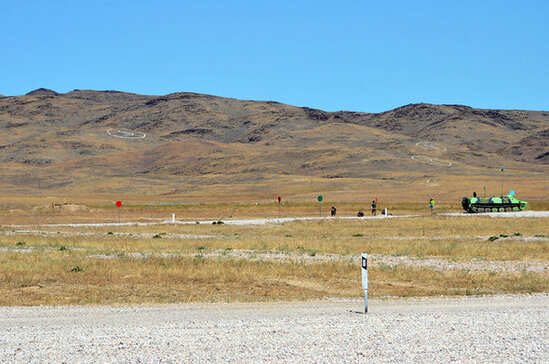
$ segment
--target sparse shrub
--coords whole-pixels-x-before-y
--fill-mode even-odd
[[[18,246],[23,246],[27,244],[23,241],[20,241],[15,244]]]
[[[215,225],[218,223],[215,221],[213,221],[212,224]]]
[[[198,221],[196,221],[196,224],[200,224],[200,222]]]
[[[64,246],[62,246],[58,249],[61,251],[64,251],[68,249]]]
[[[502,234],[498,235],[502,238],[506,238],[509,237],[509,236],[505,234]]]
[[[199,246],[197,249],[200,251],[205,251],[206,249],[206,247],[204,246]]]
[[[234,248],[231,247],[227,247],[226,246],[225,251],[230,251]]]
[[[305,248],[302,246],[298,246],[297,249],[300,254],[306,254],[313,257],[317,255],[317,251],[315,250]]]
[[[157,234],[153,236],[153,239],[157,239],[161,238],[161,235]]]
[[[109,235],[113,235],[115,234],[111,231],[110,231],[106,234]]]
[[[492,242],[499,239],[499,237],[497,236],[492,236],[487,239]]]
[[[363,237],[363,234],[357,233],[358,234],[353,234],[352,237]]]
[[[514,233],[513,236],[522,236],[522,234],[520,233]]]
[[[379,270],[384,271],[396,270],[396,266],[392,266],[384,263],[380,263],[379,266]]]
[[[217,223],[218,225],[223,224],[225,223],[222,221],[217,221]]]
[[[80,272],[84,271],[84,268],[80,266],[76,266],[74,267],[69,271],[74,272]]]
[[[286,238],[290,238],[293,236],[290,234],[285,235]]]

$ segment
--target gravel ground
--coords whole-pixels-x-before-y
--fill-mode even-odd
[[[525,218],[530,218],[549,217],[549,211],[539,211],[525,210],[527,211],[509,212],[502,212],[480,213],[475,213],[477,214],[464,212],[456,213],[445,213],[441,215],[448,216],[460,216],[464,217],[485,216],[494,217],[501,218],[499,217],[508,218],[518,218],[516,217]]]
[[[146,238],[153,238],[157,233],[100,232],[70,231],[31,230],[8,230],[4,231],[0,231],[0,234],[8,236],[17,236],[21,235],[65,237],[87,236],[100,237],[116,236],[121,237],[145,239]],[[492,236],[478,236],[456,235],[445,235],[443,236],[384,236],[382,240],[403,241],[426,240],[434,241],[439,240],[487,240]],[[223,239],[234,238],[234,236],[224,235],[219,234],[215,235],[210,234],[206,235],[202,234],[178,234],[160,233],[161,238],[176,239],[207,239],[214,238]],[[511,240],[528,242],[539,241],[549,241],[549,237],[541,236],[524,236],[521,235],[517,236],[497,237],[502,241]],[[379,236],[366,236],[356,237],[365,240],[380,240]]]
[[[112,236],[145,239],[153,238],[159,234],[153,233],[136,233],[114,232],[103,232],[99,233],[89,232],[55,231],[38,230],[15,230],[11,231],[0,231],[0,234],[11,236],[27,235],[63,237],[84,236],[105,237]],[[162,233],[158,236],[162,238],[175,239],[198,239],[221,238],[227,238],[226,236],[218,235],[182,234],[170,234]]]
[[[103,363],[136,362],[314,362],[322,363],[345,362],[493,362],[546,362],[549,355],[549,294],[528,296],[502,296],[449,299],[421,299],[388,301],[371,300],[368,315],[361,314],[363,301],[357,300],[267,304],[206,304],[124,307],[0,307],[0,362],[99,362]]]
[[[172,253],[144,253],[138,252],[119,254],[94,254],[87,257],[98,259],[141,259],[151,257],[171,258],[184,256],[211,259],[237,259],[253,261],[270,262],[276,261],[280,262],[312,264],[326,262],[360,262],[360,255],[317,254],[307,253],[300,254],[295,252],[261,251],[236,249],[231,251],[221,250],[186,254]],[[474,271],[509,272],[524,272],[549,273],[549,263],[545,262],[519,261],[491,261],[474,259],[467,261],[450,261],[434,256],[421,257],[403,256],[394,256],[375,254],[369,254],[370,266],[387,266],[391,267],[404,266],[419,268],[428,268],[438,271],[463,270]]]
[[[173,224],[191,225],[200,224],[212,225],[220,220],[163,220],[165,221],[147,222],[129,222],[117,223],[113,222],[107,223],[72,223],[50,224],[42,224],[38,225],[34,224],[16,225],[0,225],[0,228],[6,228],[10,229],[19,228],[28,228],[40,226],[43,227],[81,227],[136,226],[147,226]],[[403,215],[387,216],[380,215],[376,216],[352,217],[354,216],[331,218],[333,217],[292,217],[270,218],[248,219],[223,219],[223,224],[234,225],[255,225],[280,224],[297,221],[328,220],[340,219],[349,220],[378,220],[398,218],[403,218],[416,217],[421,215]]]
[[[280,224],[297,221],[332,220],[336,219],[349,220],[378,220],[398,218],[410,218],[424,216],[416,214],[410,215],[390,215],[386,216],[382,215],[358,217],[352,216],[343,216],[335,218],[329,217],[292,217],[270,218],[248,219],[223,219],[223,224],[236,225],[255,225]],[[148,226],[172,224],[183,224],[183,225],[200,223],[201,224],[212,224],[219,220],[203,220],[199,221],[195,220],[162,220],[164,221],[142,222],[129,222],[117,223],[113,222],[107,223],[71,223],[49,224],[0,225],[0,228],[14,229],[15,228],[30,228],[39,226],[44,227],[105,227],[110,226],[114,227],[119,226]],[[528,211],[495,213],[487,213],[471,214],[466,212],[448,213],[441,213],[440,216],[467,217],[480,216],[517,218],[518,217],[534,218],[545,217],[549,217],[549,211],[534,211],[526,210]]]

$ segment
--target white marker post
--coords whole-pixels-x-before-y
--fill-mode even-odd
[[[363,253],[361,256],[362,276],[362,288],[364,289],[365,293],[365,315],[368,311],[368,273],[367,269],[368,257],[366,253]]]
[[[175,223],[175,213],[172,213],[172,223]]]

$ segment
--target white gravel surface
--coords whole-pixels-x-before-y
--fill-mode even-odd
[[[333,218],[331,217],[292,217],[270,218],[246,219],[223,219],[223,224],[234,225],[254,225],[281,224],[289,222],[300,221],[331,220],[379,220],[399,218],[407,218],[420,217],[423,215],[391,215],[387,216],[381,215],[375,216],[367,216],[361,217],[345,216]],[[43,227],[86,227],[147,226],[174,224],[181,224],[185,225],[190,224],[212,224],[219,220],[175,220],[175,222],[171,220],[163,220],[165,221],[142,222],[128,222],[118,223],[114,222],[106,223],[72,223],[50,224],[0,225],[0,228],[28,228],[40,226]],[[512,218],[521,217],[530,218],[549,217],[549,211],[528,211],[493,213],[484,213],[472,214],[464,212],[452,213],[441,213],[440,216],[479,217],[501,217]]]
[[[149,253],[135,252],[119,254],[94,254],[87,257],[98,259],[142,259],[150,257],[168,258],[181,257],[194,257],[208,259],[232,259],[267,262],[275,262],[300,263],[310,264],[328,262],[360,262],[360,255],[317,254],[305,253],[301,254],[294,252],[260,251],[239,249],[229,251],[217,250],[206,252],[182,254],[178,253]],[[420,257],[406,256],[394,256],[375,254],[369,254],[370,266],[386,266],[391,267],[404,266],[418,268],[428,268],[437,271],[448,271],[457,270],[503,272],[524,272],[549,273],[549,263],[545,262],[521,261],[492,261],[473,259],[466,261],[451,261],[435,256]],[[21,252],[28,252],[27,249]]]
[[[530,218],[549,217],[549,211],[537,211],[525,210],[527,211],[507,212],[502,212],[480,213],[469,213],[465,212],[455,213],[445,213],[441,215],[448,216],[460,216],[464,217],[485,216],[500,218]]]
[[[42,363],[81,362],[110,363],[141,362],[292,362],[301,363],[390,362],[394,363],[411,362],[429,363],[450,362],[487,363],[546,362],[549,357],[549,294],[528,296],[503,296],[449,299],[422,299],[383,301],[371,299],[368,315],[362,314],[363,300],[318,301],[309,303],[180,305],[125,307],[0,307],[0,362]]]
[[[420,217],[423,215],[378,215],[376,216],[366,216],[362,217],[346,216],[338,217],[334,218],[330,217],[316,217],[312,216],[306,217],[292,217],[270,218],[246,219],[222,219],[224,224],[233,225],[257,225],[280,224],[297,221],[336,220],[379,220],[399,218],[407,218]],[[143,226],[148,226],[172,224],[181,224],[185,225],[192,224],[212,224],[220,220],[163,220],[165,221],[143,222],[126,222],[118,223],[114,222],[106,223],[71,223],[49,224],[0,225],[0,228],[27,228],[40,226],[43,227],[90,227]],[[532,218],[541,217],[549,217],[549,211],[521,211],[519,212],[487,213],[470,214],[465,212],[451,213],[442,213],[441,216],[478,217],[486,216],[493,217],[505,217],[509,218],[524,217]]]
[[[223,224],[234,225],[254,225],[281,224],[289,222],[300,221],[329,220],[376,220],[417,217],[421,215],[391,215],[387,216],[381,215],[376,216],[354,217],[339,217],[335,218],[329,217],[292,217],[270,218],[248,219],[222,219]],[[72,223],[50,224],[42,224],[38,225],[34,224],[16,225],[0,225],[1,228],[26,228],[39,226],[44,227],[106,227],[110,226],[114,227],[119,226],[147,226],[173,224],[193,225],[198,223],[210,225],[221,220],[163,220],[165,221],[148,222],[96,223]]]
[[[32,229],[34,230],[0,230],[0,234],[8,236],[30,235],[39,236],[49,236],[60,237],[85,236],[104,237],[113,236],[133,238],[153,238],[157,233],[101,232],[71,231],[57,231]],[[360,239],[371,240],[385,240],[402,241],[425,240],[488,240],[491,236],[443,235],[445,236],[384,236],[381,238],[378,236],[367,236],[360,236]],[[230,237],[234,239],[234,236],[225,235],[183,234],[178,234],[160,233],[161,238],[176,239],[198,239],[221,238],[226,239]],[[507,240],[513,240],[529,242],[538,241],[549,241],[549,237],[541,236],[520,236],[497,237],[502,241]]]

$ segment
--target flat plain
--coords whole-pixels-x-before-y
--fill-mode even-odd
[[[0,305],[17,305],[113,304],[303,300],[329,298],[356,298],[361,296],[359,258],[363,251],[371,255],[370,292],[371,297],[447,296],[547,292],[549,285],[549,217],[504,217],[447,215],[441,211],[433,216],[412,209],[402,215],[366,217],[361,219],[349,216],[286,220],[249,218],[232,225],[236,218],[218,219],[191,219],[182,217],[172,222],[169,214],[164,218],[144,219],[155,207],[142,207],[120,224],[109,219],[98,224],[70,224],[71,217],[58,216],[55,225],[48,214],[40,215],[43,224],[5,224],[0,229]],[[235,216],[247,216],[248,207]],[[342,214],[355,206],[342,206]]]

